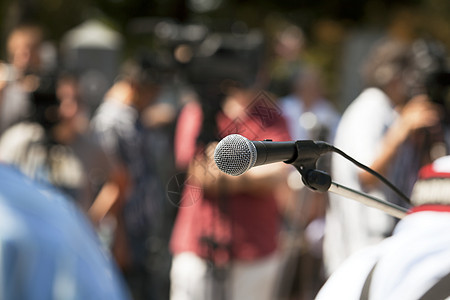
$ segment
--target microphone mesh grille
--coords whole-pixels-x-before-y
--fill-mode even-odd
[[[256,148],[253,143],[243,136],[237,134],[233,134],[227,136],[218,143],[214,153],[214,159],[217,166],[220,170],[227,174],[235,176],[241,175],[249,169],[254,166],[257,156]]]

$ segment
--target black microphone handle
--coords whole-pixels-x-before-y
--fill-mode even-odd
[[[280,142],[266,141],[251,141],[254,145],[257,151],[257,157],[254,166],[258,166],[260,165],[267,164],[284,161],[291,161],[295,160],[298,154],[297,149],[295,142],[291,141]]]

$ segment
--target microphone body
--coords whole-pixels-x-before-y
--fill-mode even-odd
[[[310,163],[311,161],[315,162],[321,154],[330,151],[330,146],[324,142],[302,141],[296,141],[274,142],[269,140],[259,141],[251,141],[241,135],[233,134],[226,137],[220,141],[215,150],[214,157],[216,164],[220,170],[227,174],[235,176],[241,175],[252,167],[276,162],[295,163],[302,162]]]
[[[253,166],[257,166],[267,164],[283,161],[289,161],[293,159],[297,156],[297,150],[295,144],[296,143],[292,141],[278,142],[274,142],[270,140],[266,140],[262,141],[250,141],[254,146],[256,150],[257,155],[255,163]]]

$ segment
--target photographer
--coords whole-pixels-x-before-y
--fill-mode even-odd
[[[259,167],[235,178],[218,170],[211,156],[218,140],[232,133],[239,133],[252,140],[272,139],[277,141],[290,140],[285,121],[267,94],[263,92],[258,93],[253,89],[259,68],[258,56],[261,44],[251,45],[254,40],[245,36],[214,35],[221,42],[213,55],[206,57],[195,57],[191,67],[198,77],[190,76],[199,101],[192,101],[184,106],[178,119],[175,137],[175,156],[178,168],[187,167],[187,175],[170,245],[174,255],[171,272],[171,300],[190,299],[194,300],[223,299],[273,299],[280,263],[280,256],[277,250],[280,216],[277,204],[276,190],[286,180],[287,166],[282,164]]]
[[[414,68],[414,62],[409,45],[393,40],[385,40],[376,46],[370,54],[365,65],[364,74],[367,86],[345,111],[338,126],[334,145],[362,163],[386,177],[408,196],[420,167],[431,160],[428,137],[432,135],[438,137],[441,131],[439,109],[424,95],[418,95],[411,99],[410,95],[412,87],[411,75]],[[329,276],[344,259],[359,249],[379,242],[391,234],[395,221],[392,217],[356,202],[349,201],[337,195],[330,195],[329,207],[327,211],[324,247],[325,265]],[[335,181],[354,189],[363,191],[380,198],[393,202],[399,201],[373,176],[366,172],[361,172],[350,163],[338,155],[333,155],[332,160],[332,171]]]
[[[32,113],[32,107],[29,96],[33,89],[34,77],[29,74],[41,74],[43,68],[40,54],[43,38],[43,31],[40,26],[33,24],[24,24],[18,26],[12,30],[7,39],[7,51],[8,59],[7,63],[0,63],[0,134],[10,126],[29,117]]]
[[[116,81],[106,94],[101,104],[95,112],[90,126],[114,167],[119,199],[114,204],[112,217],[116,225],[111,247],[115,257],[119,264],[135,299],[167,299],[169,291],[168,273],[170,268],[170,255],[168,251],[166,232],[168,226],[166,205],[156,155],[158,141],[151,138],[150,129],[158,119],[171,119],[163,112],[159,111],[156,119],[150,109],[155,109],[163,82],[163,74],[154,56],[145,55],[126,60]]]
[[[28,119],[18,123],[5,131],[0,140],[0,160],[15,166],[32,179],[43,184],[54,186],[74,200],[83,210],[87,212],[109,179],[111,168],[105,155],[86,131],[88,123],[79,94],[77,78],[71,75],[65,74],[56,78],[51,76],[36,77],[36,89],[30,93],[30,98],[34,113]]]

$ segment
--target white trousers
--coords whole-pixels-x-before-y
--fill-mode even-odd
[[[233,261],[227,274],[224,280],[220,282],[212,277],[206,261],[194,254],[189,252],[185,252],[177,255],[173,258],[171,273],[171,300],[218,300],[222,299],[231,300],[255,299],[262,300],[270,300],[274,299],[274,294],[280,267],[280,256],[276,254],[251,262]],[[225,298],[221,297],[224,290]]]

